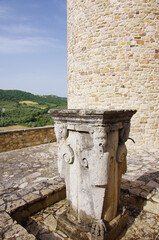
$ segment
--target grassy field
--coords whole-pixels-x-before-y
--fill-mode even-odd
[[[39,127],[49,125],[53,125],[53,121],[50,115],[49,113],[48,115],[48,110],[53,109],[63,109],[67,108],[67,100],[68,99],[59,97],[52,95],[41,96],[32,94],[27,92],[16,90],[4,90],[0,89],[0,125],[1,129],[0,130],[4,129],[4,127],[8,127],[12,129],[12,126],[18,126],[22,126],[22,128],[31,127]]]
[[[36,102],[30,101],[19,101],[20,104],[35,105],[39,103]]]
[[[13,130],[22,129],[29,128],[25,126],[16,125],[12,125],[14,126],[0,127],[0,131],[6,131]]]

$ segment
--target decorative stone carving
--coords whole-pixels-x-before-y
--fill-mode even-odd
[[[123,127],[119,132],[119,142],[121,143],[125,143],[127,140],[129,136],[130,128],[130,122],[125,122],[124,124],[123,122]]]
[[[125,144],[121,144],[118,146],[117,155],[117,162],[121,163],[126,162],[126,158],[127,152],[126,145]]]
[[[88,160],[86,158],[82,158],[80,162],[81,162],[81,166],[86,167],[84,168],[88,168]]]
[[[67,125],[63,123],[62,124],[60,123],[55,123],[55,126],[54,130],[55,128],[55,133],[57,140],[58,143],[64,142],[67,137]]]
[[[72,148],[68,145],[62,145],[61,150],[62,157],[65,162],[69,164],[72,164],[74,160],[74,154]]]
[[[93,135],[94,148],[95,150],[100,152],[101,154],[104,153],[107,142],[107,131],[108,131],[106,127],[98,127],[94,128],[93,132],[92,136]]]
[[[104,220],[99,220],[97,221],[92,224],[91,233],[96,239],[104,239],[105,233],[107,230],[107,229],[103,221]]]
[[[106,224],[112,221],[116,217],[119,203],[121,176],[126,170],[126,156],[127,152],[125,142],[128,138],[130,129],[130,120],[135,111],[113,111],[79,110],[51,110],[50,112],[55,122],[55,131],[59,147],[58,150],[58,167],[61,177],[65,178],[67,199],[68,204],[67,209],[67,217],[70,221],[79,225],[84,229],[90,229],[92,236],[96,239],[104,239],[107,231]]]

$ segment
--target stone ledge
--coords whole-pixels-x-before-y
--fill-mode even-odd
[[[54,127],[52,126],[43,126],[45,127],[40,127],[30,128],[18,129],[12,130],[2,131],[4,130],[0,131],[0,135],[6,134],[9,133],[26,132],[29,131],[38,131],[42,129],[51,129]]]
[[[34,240],[36,239],[33,235],[28,233],[21,225],[17,224],[17,222],[12,219],[6,212],[4,212],[0,214],[0,239],[4,239],[5,240],[9,239],[24,240]]]
[[[0,140],[1,144],[0,147],[0,152],[10,151],[11,150],[20,149],[26,147],[34,146],[48,143],[57,141],[54,133],[54,127],[52,126],[44,126],[46,127],[31,128],[15,130],[5,131],[1,131],[0,134]]]
[[[124,179],[122,179],[121,189],[122,191],[126,191],[129,195],[129,199],[128,201],[130,205],[137,206],[141,209],[142,209],[151,213],[159,215],[159,189],[154,186],[145,185],[145,183],[141,181],[138,181],[132,182],[128,180]]]
[[[27,239],[31,240],[36,239],[33,235],[28,233],[25,228],[18,224],[23,224],[31,215],[57,202],[58,202],[66,197],[65,186],[63,185],[54,191],[49,189],[44,192],[46,193],[42,195],[44,196],[38,197],[40,196],[33,194],[35,193],[30,193],[27,197],[27,202],[26,202],[22,200],[15,200],[15,204],[9,203],[10,208],[8,208],[8,204],[1,210],[0,215],[0,237],[3,239],[12,239],[23,240],[21,239],[27,240]],[[7,208],[6,210],[4,209]]]
[[[86,122],[92,123],[105,124],[114,123],[122,121],[130,121],[131,117],[136,113],[136,110],[108,110],[95,110],[91,109],[87,110],[77,109],[69,109],[57,110],[51,109],[53,110],[49,110],[50,115],[51,115],[54,120],[63,122],[67,122],[83,123],[88,123]]]

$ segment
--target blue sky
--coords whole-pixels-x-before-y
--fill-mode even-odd
[[[67,25],[66,0],[0,0],[0,89],[15,89],[27,91],[35,94],[46,95],[53,94],[59,96],[67,96],[67,41],[66,37],[67,33],[66,29]]]

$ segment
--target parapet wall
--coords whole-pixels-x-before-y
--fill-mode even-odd
[[[136,146],[141,146],[147,148],[159,149],[159,52],[159,0],[77,0],[67,0],[68,18],[68,109],[76,108],[83,109],[113,109],[117,110],[122,109],[135,109],[138,111],[132,119],[132,130],[130,135],[136,142]]]
[[[53,126],[48,126],[50,127],[42,127],[25,129],[6,131],[4,131],[0,132],[0,152],[3,152],[18,149],[26,147],[34,146],[47,143],[54,142],[56,141],[56,139]]]

